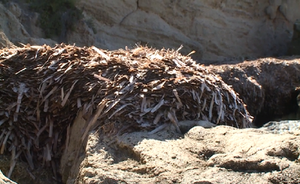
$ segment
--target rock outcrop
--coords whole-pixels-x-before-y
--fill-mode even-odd
[[[241,59],[283,55],[287,52],[289,42],[291,41],[293,32],[293,24],[300,16],[298,9],[300,2],[296,0],[273,0],[251,1],[198,1],[167,1],[125,0],[121,2],[113,1],[81,0],[76,3],[78,9],[82,10],[83,18],[75,24],[74,29],[69,31],[64,39],[70,44],[74,43],[79,46],[89,46],[94,45],[101,48],[112,50],[122,48],[126,46],[132,47],[137,43],[158,48],[177,48],[183,45],[183,54],[187,54],[194,50],[196,53],[192,55],[194,59],[205,61],[206,60],[221,60],[233,58]],[[44,39],[43,31],[38,26],[38,14],[30,11],[24,0],[15,0],[5,4],[5,8],[0,4],[1,16],[0,23],[2,31],[11,42],[15,44],[21,43],[42,44],[54,45],[55,41],[48,39]]]
[[[285,54],[287,50],[287,44],[292,39],[293,24],[297,18],[300,18],[300,13],[298,9],[300,2],[296,0],[284,1],[286,0],[240,1],[235,0],[231,1],[165,1],[127,0],[120,2],[110,1],[80,0],[77,6],[82,9],[86,20],[90,21],[88,27],[79,26],[75,32],[69,35],[69,42],[75,42],[83,35],[82,43],[86,43],[90,40],[94,40],[91,44],[104,48],[112,49],[121,48],[125,46],[132,46],[137,42],[159,48],[164,47],[173,48],[177,48],[182,44],[184,48],[183,52],[186,54],[193,50],[197,52],[192,56],[196,59],[213,60],[222,60],[228,58],[247,58],[268,56]],[[94,29],[95,33],[91,30]]]
[[[43,38],[43,34],[41,29],[37,25],[37,15],[31,12],[28,12],[20,7],[20,5],[14,2],[9,2],[4,6],[0,1],[0,48],[8,47],[12,47],[13,45],[28,44],[26,43],[37,45],[44,45],[42,44],[54,45],[56,42],[50,39]]]
[[[90,134],[86,149],[85,150],[86,156],[79,166],[69,176],[65,176],[67,183],[168,183],[244,183],[293,183],[295,184],[300,182],[300,158],[299,129],[300,122],[297,122],[298,129],[293,132],[278,134],[266,128],[258,129],[238,129],[226,126],[219,126],[214,128],[208,129],[201,127],[195,127],[188,131],[184,136],[168,130],[164,130],[155,134],[150,134],[146,132],[137,132],[121,135],[112,142],[110,137],[103,138],[97,131]]]

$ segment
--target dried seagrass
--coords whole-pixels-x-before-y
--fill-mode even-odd
[[[141,46],[131,50],[104,51],[95,47],[83,48],[61,44],[53,48],[46,46],[31,46],[27,45],[22,48],[17,48],[0,50],[0,152],[7,150],[11,152],[13,162],[21,155],[26,159],[33,170],[36,161],[48,162],[58,158],[63,146],[67,127],[73,122],[78,110],[82,110],[88,118],[88,125],[82,136],[84,139],[89,129],[96,126],[101,127],[106,134],[113,133],[123,128],[152,130],[169,123],[178,128],[178,122],[188,120],[205,120],[218,125],[228,125],[240,128],[249,127],[252,120],[243,103],[236,93],[218,77],[194,61],[190,57],[181,55],[178,51],[162,49],[157,50]]]

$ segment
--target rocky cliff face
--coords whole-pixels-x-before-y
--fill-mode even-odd
[[[240,57],[240,58],[251,57],[258,57],[274,55],[283,55],[286,51],[286,45],[289,41],[292,35],[292,25],[295,20],[300,17],[300,13],[298,9],[300,2],[295,0],[289,1],[274,0],[252,1],[240,1],[236,0],[230,1],[222,1],[218,0],[210,1],[182,1],[178,0],[170,1],[166,1],[126,0],[121,3],[112,1],[102,1],[88,0],[78,2],[78,7],[83,8],[86,15],[93,18],[97,30],[97,34],[93,36],[94,44],[111,49],[132,45],[136,42],[146,43],[149,45],[157,47],[178,47],[183,43],[186,53],[192,50],[197,51],[194,57],[209,60],[221,60],[225,58]],[[74,38],[71,36],[70,41]]]
[[[4,3],[3,5],[0,1],[0,48],[6,47],[10,47],[14,44],[19,45],[20,43],[27,44],[27,43],[34,44],[40,44],[38,45],[45,44],[54,45],[56,41],[49,39],[45,39],[41,29],[37,25],[37,14],[33,12],[28,12],[26,9],[26,5],[17,3],[13,2]]]
[[[218,0],[208,1],[191,0],[183,1],[178,0],[166,1],[155,0],[150,2],[145,0],[125,0],[120,2],[105,0],[101,1],[93,0],[79,0],[76,6],[82,10],[84,16],[82,20],[76,23],[74,30],[69,31],[66,37],[66,41],[71,44],[75,43],[80,46],[87,45],[87,46],[94,45],[106,49],[112,49],[123,48],[126,46],[133,47],[137,43],[145,44],[159,48],[177,48],[181,45],[184,45],[183,53],[187,54],[193,50],[197,51],[193,55],[194,59],[200,60],[221,60],[233,58],[243,59],[257,57],[282,55],[286,53],[288,44],[292,37],[292,26],[296,19],[300,17],[300,13],[298,9],[300,2],[296,0],[270,0],[254,1],[242,0],[222,1]],[[6,8],[0,5],[1,11],[1,27],[8,39],[15,44],[19,42],[25,43],[40,44],[46,43],[53,44],[52,40],[38,39],[44,36],[36,25],[36,19],[38,15],[24,10],[24,4],[10,2],[5,4]]]

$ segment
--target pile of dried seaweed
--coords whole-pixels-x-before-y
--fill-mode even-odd
[[[229,125],[240,128],[249,127],[251,122],[251,117],[248,113],[243,103],[234,91],[220,79],[187,56],[182,56],[178,51],[170,50],[157,50],[145,47],[140,47],[130,50],[105,51],[95,47],[83,48],[66,45],[58,45],[53,48],[46,46],[25,46],[21,48],[17,48],[0,50],[0,139],[1,153],[8,149],[12,154],[12,167],[15,159],[22,155],[26,158],[31,168],[34,168],[34,162],[38,160],[45,163],[56,158],[61,151],[63,144],[63,138],[67,128],[73,121],[79,109],[83,111],[89,123],[82,138],[84,139],[88,130],[95,126],[102,127],[103,133],[112,134],[127,128],[152,130],[169,123],[177,127],[178,121],[189,120],[207,120],[215,124]]]

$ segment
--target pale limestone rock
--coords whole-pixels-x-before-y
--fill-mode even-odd
[[[83,9],[85,22],[88,21],[93,22],[93,26],[83,26],[84,23],[78,23],[78,28],[75,33],[68,36],[69,43],[79,43],[79,45],[94,45],[108,49],[114,49],[123,48],[126,46],[132,47],[137,43],[147,44],[148,46],[172,48],[176,49],[181,45],[183,45],[182,53],[187,54],[193,50],[197,53],[192,55],[195,59],[212,60],[219,60],[231,58],[249,58],[284,54],[287,50],[287,45],[292,36],[292,27],[294,21],[300,17],[300,13],[297,7],[300,7],[300,1],[294,0],[287,1],[277,0],[249,1],[239,1],[235,0],[231,1],[194,1],[190,0],[184,1],[165,1],[155,0],[151,1],[143,0],[110,1],[80,0],[77,5],[79,9]]]
[[[300,17],[300,12],[298,8],[300,5],[300,1],[296,0],[282,1],[284,0],[240,1],[236,0],[230,1],[211,1],[189,0],[185,1],[135,0],[113,1],[79,0],[76,5],[83,13],[83,20],[77,22],[73,31],[69,31],[66,37],[66,42],[72,44],[74,43],[79,46],[89,46],[94,45],[106,49],[112,50],[122,48],[126,46],[133,47],[137,44],[141,44],[159,48],[163,47],[176,49],[183,45],[182,53],[187,54],[193,51],[197,52],[191,56],[195,59],[204,61],[209,60],[240,59],[282,55],[286,53],[288,44],[291,40],[293,24],[296,19]],[[44,36],[36,22],[38,15],[31,13],[26,10],[22,6],[15,3],[9,3],[7,10],[1,5],[0,21],[1,29],[13,44],[24,43],[39,44],[46,43],[52,45],[56,43],[51,40],[36,40]],[[33,37],[36,39],[28,39],[28,37]]]
[[[208,129],[197,126],[188,131],[184,136],[165,129],[165,130],[150,135],[146,132],[138,132],[128,133],[114,138],[110,137],[102,137],[97,131],[90,134],[86,149],[86,156],[81,164],[77,177],[73,175],[69,177],[67,183],[107,183],[111,182],[116,183],[190,183],[240,183],[244,184],[251,183],[299,183],[300,166],[299,163],[300,156],[299,143],[299,135],[293,134],[274,134],[263,129],[237,129],[233,127],[224,126],[220,126]],[[115,142],[110,140],[115,138]]]

